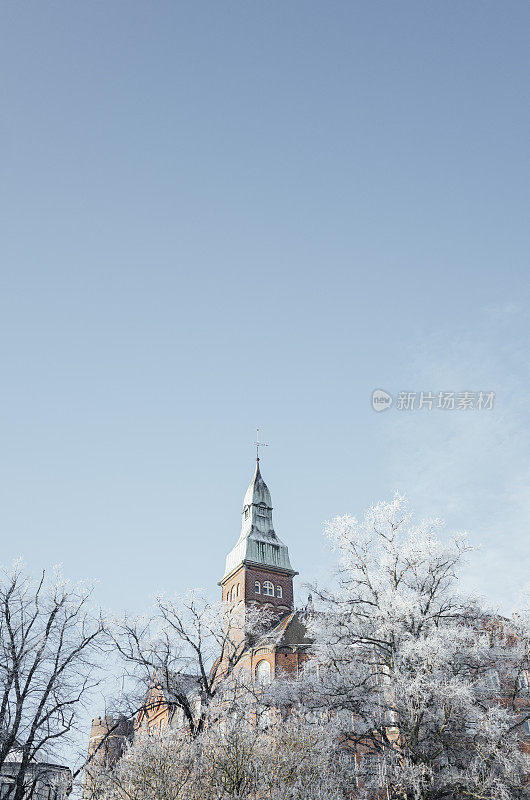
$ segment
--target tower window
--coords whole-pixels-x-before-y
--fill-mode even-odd
[[[257,512],[259,516],[267,517],[267,508],[262,506],[258,506],[257,508]]]
[[[283,591],[281,586],[279,585],[277,585],[276,590],[276,597],[278,598],[282,598],[283,594]]]
[[[263,584],[263,594],[269,596],[274,596],[274,587],[272,583],[266,580]]]
[[[254,588],[255,594],[260,594],[261,592],[261,585],[259,581],[255,581],[255,590]]]

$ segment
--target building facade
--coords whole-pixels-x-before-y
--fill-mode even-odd
[[[244,611],[253,608],[264,608],[270,613],[270,630],[258,641],[249,646],[242,661],[241,667],[252,671],[261,682],[270,680],[284,672],[296,674],[305,659],[310,645],[303,624],[303,612],[295,612],[293,579],[298,573],[292,568],[288,548],[279,538],[274,530],[272,515],[273,510],[271,494],[261,474],[259,461],[257,457],[254,475],[244,497],[240,536],[232,550],[227,554],[224,574],[219,584],[221,588],[221,601],[243,607]]]
[[[243,652],[237,663],[237,669],[246,670],[257,684],[266,684],[283,676],[297,677],[310,656],[312,642],[308,636],[305,623],[309,609],[296,610],[293,579],[298,573],[293,569],[287,545],[276,535],[273,524],[273,508],[271,494],[261,474],[259,458],[257,458],[254,474],[243,500],[240,535],[226,558],[224,572],[219,583],[222,603],[229,609],[240,609],[245,616],[257,608],[269,612],[267,626],[258,637],[248,642],[244,637],[237,643]],[[177,691],[173,691],[171,679],[165,687],[160,687],[155,674],[143,707],[133,722],[96,718],[93,723],[89,752],[99,751],[99,758],[111,763],[118,760],[126,743],[136,735],[163,733],[167,728],[191,730],[189,720],[183,712],[183,700],[199,716],[201,709],[201,690],[197,675],[175,675]],[[363,767],[360,785],[373,785],[376,797],[387,783],[384,759],[361,747],[347,754],[353,761],[355,771],[362,760]],[[486,674],[485,702],[509,703],[514,688],[493,669]],[[521,745],[526,752],[530,751],[529,692],[530,678],[526,671],[518,679],[522,695],[518,703],[524,723]],[[500,647],[504,655],[509,652],[500,623],[488,618],[484,624],[492,639],[492,648]],[[400,733],[393,723],[388,728],[390,738],[396,741]],[[111,727],[112,735],[105,740]],[[52,797],[42,800],[56,800]]]
[[[31,760],[26,770],[24,781],[25,797],[29,800],[65,800],[71,789],[72,774],[68,767],[48,762],[42,759],[35,758]],[[9,800],[15,795],[16,782],[22,759],[22,753],[15,748],[7,757],[0,771],[0,800]]]
[[[256,642],[235,642],[244,650],[238,661],[238,669],[247,670],[260,683],[264,684],[283,674],[297,675],[308,655],[310,644],[303,623],[304,612],[295,611],[293,579],[298,573],[292,568],[288,548],[278,537],[273,527],[271,494],[261,474],[259,459],[257,457],[254,474],[243,500],[240,535],[235,545],[227,555],[223,577],[220,581],[221,600],[228,608],[237,607],[246,615],[253,609],[267,610],[267,626]],[[132,722],[106,717],[97,717],[93,720],[89,748],[89,760],[115,764],[127,743],[136,735],[162,732],[170,725],[177,729],[186,725],[185,716],[172,694],[172,686],[158,686],[155,675],[146,697],[145,705]],[[179,674],[177,679],[179,692],[185,692],[187,702],[200,714],[200,699],[197,685],[197,676]]]

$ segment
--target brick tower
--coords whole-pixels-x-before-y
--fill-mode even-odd
[[[287,546],[278,538],[273,528],[271,494],[260,473],[259,457],[257,457],[255,473],[245,495],[243,504],[241,532],[238,541],[227,557],[225,572],[220,584],[222,588],[222,600],[226,602],[242,603],[246,605],[266,605],[274,611],[274,615],[276,622],[290,614],[294,607],[293,588],[293,576],[297,574],[291,567]]]
[[[94,794],[93,790],[92,771],[97,769],[103,765],[110,767],[114,766],[121,757],[128,742],[132,741],[133,733],[133,721],[122,717],[96,717],[92,721],[88,752],[87,766],[85,773],[85,783],[83,793],[83,798],[91,798]]]

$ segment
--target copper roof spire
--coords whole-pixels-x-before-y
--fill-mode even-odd
[[[244,497],[242,514],[241,531],[238,541],[227,557],[224,579],[242,564],[253,564],[259,566],[267,566],[273,569],[295,575],[290,563],[287,546],[278,538],[273,528],[272,515],[273,508],[270,492],[260,472],[259,459],[259,448],[266,445],[259,441],[259,429],[257,429],[256,446],[256,465],[254,475]]]

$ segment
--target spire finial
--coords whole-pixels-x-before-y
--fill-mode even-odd
[[[259,428],[257,428],[256,431],[256,461],[258,465],[259,463],[259,447],[267,446],[268,445],[259,441]]]

